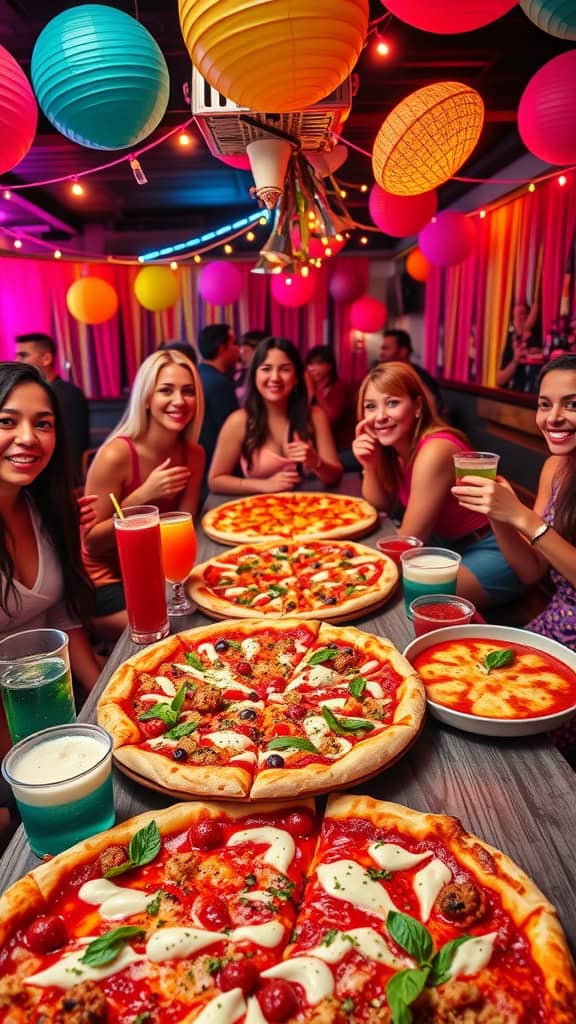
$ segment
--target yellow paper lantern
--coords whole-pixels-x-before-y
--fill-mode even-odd
[[[408,275],[414,280],[420,282],[426,282],[429,276],[431,268],[430,260],[422,253],[420,249],[416,248],[406,258],[405,268]]]
[[[451,178],[469,157],[478,142],[484,121],[484,105],[481,97],[475,90],[461,83],[443,82],[422,88],[409,95],[394,108],[381,126],[374,144],[372,162],[375,179],[387,191],[400,195],[415,195],[435,188]]]
[[[89,325],[96,325],[106,322],[116,314],[119,302],[115,289],[106,281],[97,277],[88,276],[81,278],[72,284],[68,290],[66,297],[67,308],[71,315],[80,322]]]
[[[254,3],[241,0],[179,0],[180,24],[185,44],[195,67],[214,89],[240,106],[263,112],[285,112],[302,110],[318,102],[338,87],[350,73],[362,51],[368,26],[369,1],[362,0],[264,0]]]
[[[181,291],[178,273],[165,266],[149,266],[139,271],[134,283],[134,292],[139,303],[148,310],[155,312],[163,311],[174,305],[179,298]]]

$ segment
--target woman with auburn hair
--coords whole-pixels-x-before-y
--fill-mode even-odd
[[[464,512],[450,491],[454,481],[453,455],[471,448],[466,436],[438,417],[416,371],[404,362],[386,362],[373,368],[360,386],[358,401],[358,423],[352,450],[363,468],[363,496],[381,510],[390,514],[398,502],[405,508],[399,529],[402,534],[419,536],[425,543],[439,544],[460,553],[463,557],[458,577],[458,593],[472,601],[479,608],[508,601],[523,591],[523,585],[502,554],[486,516],[474,511]]]
[[[178,350],[163,350],[152,354],[142,363],[135,378],[126,412],[98,452],[87,474],[86,493],[95,496],[95,521],[85,533],[85,564],[96,590],[96,613],[92,624],[101,637],[116,637],[128,622],[115,539],[110,492],[114,493],[122,506],[155,504],[163,511],[187,511],[197,514],[205,460],[204,449],[197,443],[204,412],[203,392],[196,366]]]

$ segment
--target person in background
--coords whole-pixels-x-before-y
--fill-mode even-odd
[[[370,371],[360,387],[358,402],[358,422],[353,450],[364,471],[362,493],[364,498],[386,513],[391,513],[399,499],[404,509],[400,529],[401,534],[418,536],[426,543],[438,544],[462,554],[462,561],[458,579],[458,593],[472,601],[479,608],[511,600],[523,591],[524,586],[503,555],[486,517],[478,511],[463,512],[451,491],[454,480],[453,454],[471,449],[464,434],[447,424],[436,414],[427,391],[415,369],[403,361],[379,364]]]
[[[172,341],[165,341],[160,344],[158,350],[161,351],[178,351],[185,355],[194,365],[197,365],[198,361],[196,352],[192,345],[183,340],[174,340]]]
[[[62,410],[64,425],[68,432],[69,447],[72,454],[75,486],[82,483],[82,455],[90,446],[89,408],[88,403],[81,389],[69,381],[65,381],[57,374],[55,366],[56,354],[56,346],[51,336],[41,333],[31,333],[16,336],[16,360],[36,367],[55,392]]]
[[[538,307],[536,302],[530,310],[526,302],[516,302],[513,309],[513,318],[506,345],[502,356],[501,367],[496,374],[496,386],[526,393],[533,393],[537,391],[539,374],[546,357],[542,347],[541,340],[534,332],[534,327],[538,314]]]
[[[270,336],[268,332],[260,330],[252,330],[244,333],[239,344],[239,356],[234,377],[234,383],[236,395],[239,405],[243,404],[245,398],[248,372],[257,344],[261,341]]]
[[[311,347],[305,358],[305,376],[310,404],[323,409],[330,423],[337,450],[349,448],[354,436],[354,395],[352,386],[338,378],[335,356],[333,351],[328,345]]]
[[[205,466],[205,454],[198,441],[204,410],[202,387],[196,367],[180,351],[166,350],[151,354],[141,365],[136,375],[125,414],[99,450],[88,471],[86,491],[96,496],[94,521],[85,533],[85,565],[96,588],[96,611],[92,625],[101,639],[116,638],[127,623],[124,595],[114,533],[113,512],[109,495],[112,491],[122,506],[155,504],[163,511],[183,510],[197,514],[200,490]],[[142,566],[144,587],[146,569]]]
[[[264,493],[294,489],[305,475],[316,476],[324,485],[331,486],[339,482],[342,472],[327,416],[319,406],[311,408],[308,401],[302,361],[295,346],[286,339],[270,337],[258,343],[250,368],[245,406],[231,414],[221,430],[208,477],[209,488],[216,493],[231,494]],[[244,477],[234,475],[239,463]]]
[[[233,331],[228,325],[220,323],[206,326],[199,332],[198,346],[202,359],[199,369],[200,377],[204,391],[205,411],[199,441],[206,454],[206,466],[209,467],[220,431],[228,416],[239,407],[232,377],[238,356],[238,345]]]
[[[444,405],[439,386],[433,377],[424,367],[412,362],[413,347],[410,334],[404,329],[384,329],[379,355],[379,362],[383,363],[392,361],[397,362],[406,362],[414,369],[427,389],[435,407],[436,412],[442,416],[444,412]]]

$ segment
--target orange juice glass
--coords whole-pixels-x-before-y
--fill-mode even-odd
[[[173,590],[172,600],[167,607],[170,615],[188,614],[194,611],[194,606],[187,598],[183,584],[190,573],[194,564],[197,548],[196,534],[191,514],[186,512],[167,512],[160,515],[160,525],[164,571],[167,580],[172,584]]]

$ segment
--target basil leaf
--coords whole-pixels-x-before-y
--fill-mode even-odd
[[[190,651],[186,652],[185,659],[187,664],[196,669],[202,672],[206,672],[207,668],[196,653]]]
[[[276,596],[279,596],[283,594],[287,593],[287,588],[283,586],[277,584],[268,584],[267,590],[271,592]]]
[[[488,674],[494,669],[506,667],[514,663],[516,655],[513,649],[502,649],[489,652],[483,659],[482,666]]]
[[[290,736],[279,736],[272,739],[269,743],[267,749],[272,750],[278,750],[292,748],[311,752],[312,753],[318,753],[317,749],[310,740],[304,737]]]
[[[333,658],[338,654],[338,647],[327,647],[319,650],[312,654],[308,660],[307,664],[312,665],[320,664]]]
[[[177,720],[183,705],[186,695],[186,685],[184,684],[177,693],[170,705],[172,710],[176,715],[176,720]]]
[[[357,698],[361,698],[367,685],[367,682],[365,678],[361,676],[359,676],[350,681],[348,689],[351,695]]]
[[[159,889],[149,904],[146,905],[146,912],[151,916],[156,916],[158,915],[162,898],[165,894],[163,890]]]
[[[249,563],[243,563],[237,567],[236,572],[238,575],[255,570],[259,564],[259,560]]]
[[[121,926],[97,938],[88,945],[80,962],[92,967],[99,967],[111,962],[116,958],[130,939],[146,935],[143,929],[131,926]]]
[[[409,1008],[410,1004],[415,1001],[424,989],[430,968],[423,969],[407,969],[399,972],[391,977],[386,987],[386,995],[392,1015],[392,1024],[412,1024],[412,1013]]]
[[[324,705],[321,708],[322,715],[331,730],[338,735],[344,736],[350,733],[354,733],[364,731],[372,731],[375,727],[374,723],[366,722],[360,719],[350,718],[336,718],[329,708]]]
[[[152,820],[149,824],[140,829],[133,837],[129,845],[129,856],[132,861],[134,866],[142,866],[147,864],[154,860],[161,850],[161,838],[159,829],[155,820]]]
[[[392,938],[421,965],[430,961],[433,951],[433,942],[428,930],[416,919],[402,912],[390,911],[386,920],[387,929]]]
[[[350,596],[355,593],[362,588],[360,586],[351,584],[346,586],[343,592],[344,597]]]
[[[329,928],[324,934],[320,944],[321,945],[329,947],[335,940],[339,934],[338,929],[334,928]]]
[[[450,970],[457,948],[464,943],[471,940],[472,936],[464,935],[446,943],[436,954],[433,958],[428,984],[435,986],[440,985],[449,979],[450,974]]]
[[[155,718],[158,718],[170,727],[176,724],[177,716],[168,702],[159,702],[138,716],[139,721],[144,721]]]
[[[197,728],[197,723],[193,721],[184,721],[170,729],[169,731],[164,734],[163,739],[178,740],[193,733]]]
[[[241,645],[239,642],[227,639],[226,643],[227,641],[228,646],[236,650],[241,651],[242,649]]]

